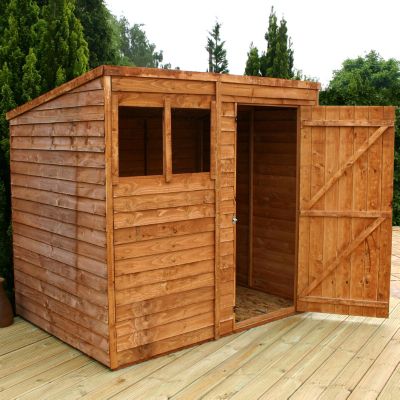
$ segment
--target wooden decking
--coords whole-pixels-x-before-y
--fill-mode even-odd
[[[0,396],[2,400],[18,398],[23,399],[136,399],[287,399],[400,399],[400,229],[395,227],[393,241],[391,314],[389,319],[383,319],[304,313],[241,333],[162,357],[118,371],[111,372],[103,366],[18,317],[13,326],[0,330]]]

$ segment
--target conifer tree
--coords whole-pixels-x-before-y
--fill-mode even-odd
[[[80,21],[84,30],[84,35],[89,47],[89,64],[90,68],[93,68],[103,64],[118,64],[118,50],[114,35],[112,24],[112,17],[103,0],[77,0],[76,3],[75,15]]]
[[[31,100],[39,95],[41,91],[41,78],[36,68],[37,60],[34,50],[31,48],[28,55],[26,56],[26,60],[25,64],[22,69],[23,73],[22,80],[22,94],[21,98],[24,103]]]
[[[12,74],[6,62],[0,70],[0,275],[6,279],[6,291],[12,300],[13,284],[12,253],[10,220],[11,220],[10,182],[9,178],[10,174],[9,163],[9,142],[8,123],[5,117],[6,112],[15,107],[16,105],[13,93],[11,88],[12,84]]]
[[[42,89],[48,90],[64,82],[82,74],[88,70],[88,66],[89,52],[87,43],[84,38],[82,25],[76,17],[74,13],[74,3],[70,0],[49,0],[48,5],[43,7],[43,11],[44,23],[42,28],[43,32],[41,40],[39,57],[40,63],[40,72],[42,79]]]
[[[226,41],[221,41],[220,33],[221,25],[217,20],[212,30],[209,32],[209,36],[207,39],[207,44],[206,49],[208,53],[208,72],[221,73],[228,73],[228,63],[226,55],[226,50],[224,47]]]
[[[267,50],[260,56],[260,72],[262,76],[276,77],[281,78],[290,79],[294,77],[294,54],[291,40],[288,36],[287,29],[287,22],[283,17],[278,24],[277,16],[272,6],[269,18],[268,30],[265,35],[265,39],[267,40]]]
[[[13,286],[12,273],[11,229],[10,224],[11,215],[9,161],[9,130],[5,115],[11,109],[24,102],[24,88],[23,81],[24,71],[27,80],[28,69],[37,79],[32,56],[27,59],[30,49],[35,47],[38,38],[39,8],[34,0],[9,0],[2,3],[0,14],[0,65],[0,275],[6,278],[6,289],[11,299]],[[32,95],[37,95],[37,87],[33,87]]]
[[[260,59],[257,47],[253,47],[255,46],[251,42],[249,51],[247,55],[248,57],[246,63],[245,71],[244,75],[255,76],[260,76]]]

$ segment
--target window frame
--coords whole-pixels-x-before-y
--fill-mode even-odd
[[[164,177],[164,182],[169,183],[175,175],[209,174],[210,178],[216,180],[217,162],[217,111],[216,102],[213,96],[205,95],[189,95],[171,94],[165,95],[145,93],[133,93],[116,94],[112,96],[112,118],[113,122],[112,137],[112,171],[113,183],[126,180],[159,178]],[[163,108],[162,132],[163,140],[163,175],[127,176],[123,177],[119,176],[119,107],[156,108]],[[210,110],[210,172],[198,172],[173,174],[172,167],[172,129],[171,112],[172,108],[175,109],[181,108],[192,109],[206,109]]]

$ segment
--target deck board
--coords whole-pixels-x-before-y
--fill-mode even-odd
[[[368,317],[352,317],[313,313],[300,314],[237,334],[161,357],[117,371],[112,371],[29,323],[18,317],[11,327],[0,329],[0,398],[5,400],[17,398],[22,399],[147,399],[260,399],[311,399],[400,399],[400,228],[393,228],[393,238],[391,284],[391,311],[389,319],[379,319]]]

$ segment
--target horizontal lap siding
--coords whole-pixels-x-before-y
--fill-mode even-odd
[[[131,363],[208,339],[213,337],[214,311],[214,227],[215,223],[214,182],[210,180],[209,172],[190,175],[173,175],[171,183],[165,183],[163,176],[123,178],[113,187],[114,199],[114,240],[117,358],[120,365]]]
[[[104,143],[104,100],[102,84],[100,78],[37,107],[11,120],[11,154],[14,258],[17,310],[19,314],[68,343],[104,363],[109,365],[106,247]]]

